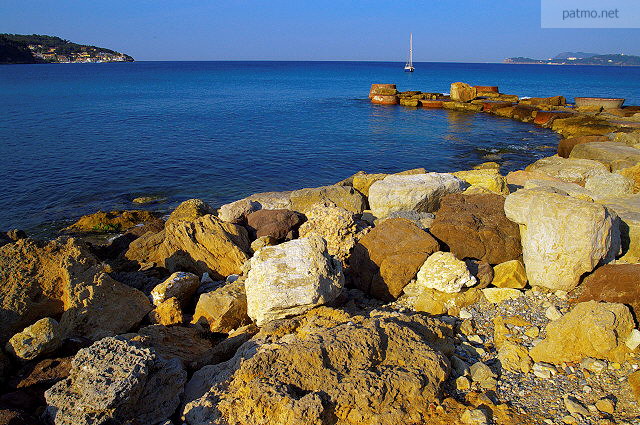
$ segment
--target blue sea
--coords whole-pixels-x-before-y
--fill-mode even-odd
[[[465,169],[487,160],[499,160],[510,171],[552,153],[559,137],[549,130],[489,115],[373,105],[367,99],[370,83],[396,83],[399,89],[448,93],[450,82],[463,81],[476,85],[499,85],[502,92],[524,96],[592,96],[625,97],[628,104],[640,104],[640,68],[443,63],[416,63],[416,73],[403,73],[402,64],[373,62],[136,62],[132,63],[26,65],[0,66],[0,182],[0,229],[21,228],[37,235],[49,235],[78,216],[100,210],[136,208],[130,201],[137,196],[159,196],[166,200],[146,207],[166,212],[182,200],[197,197],[217,206],[256,192],[282,190],[332,184],[362,169],[368,172],[393,172],[419,167],[438,172]]]

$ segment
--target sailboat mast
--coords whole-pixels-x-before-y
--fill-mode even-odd
[[[410,33],[410,48],[409,63],[411,67],[412,65],[412,51],[413,53],[412,46],[412,33]]]

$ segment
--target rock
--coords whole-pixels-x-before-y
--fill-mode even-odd
[[[562,315],[558,309],[554,306],[549,306],[545,311],[545,317],[551,321],[555,321],[561,318],[563,316]]]
[[[497,375],[485,364],[479,361],[471,365],[469,370],[470,370],[471,379],[482,387],[487,388],[495,387]]]
[[[623,256],[619,259],[629,263],[640,262],[640,194],[635,194],[622,197],[600,200],[603,204],[619,218],[620,222],[619,228],[621,233],[622,251]]]
[[[627,346],[631,351],[636,350],[640,345],[640,330],[636,329],[633,329],[631,333],[626,340],[625,343]]]
[[[60,329],[58,322],[51,318],[43,318],[12,337],[7,344],[6,350],[17,358],[24,361],[31,360],[36,358],[56,351],[62,344]]]
[[[632,392],[635,397],[637,401],[640,401],[640,371],[636,371],[636,372],[631,373],[627,378],[628,383],[631,388]]]
[[[270,236],[278,240],[284,240],[289,235],[296,231],[303,221],[303,217],[298,213],[287,209],[271,210],[262,209],[251,213],[247,216],[247,227],[252,234],[257,238],[266,236]]]
[[[181,324],[184,322],[184,317],[181,303],[177,298],[173,297],[174,298],[169,298],[157,304],[154,310],[149,313],[149,319],[151,323],[167,326]]]
[[[24,239],[13,243],[0,247],[0,320],[0,343],[3,347],[10,337],[43,317],[58,317],[63,311],[71,306],[71,299],[78,292],[82,292],[85,287],[93,283],[95,275],[101,272],[101,267],[86,245],[73,239],[58,239],[47,243]]]
[[[303,313],[314,307],[331,302],[341,293],[344,285],[344,277],[340,262],[330,257],[326,250],[326,243],[321,237],[313,236],[288,242],[272,247],[266,247],[258,251],[251,260],[251,267],[245,282],[248,315],[259,326],[273,320]]]
[[[594,142],[605,142],[610,140],[607,136],[599,135],[594,136],[589,136],[573,137],[561,139],[558,145],[558,156],[565,158],[569,158],[570,154],[574,147],[580,144]]]
[[[349,261],[353,278],[353,284],[364,292],[384,300],[395,299],[401,294],[404,288],[416,274],[428,256],[439,249],[439,244],[432,236],[407,220],[398,218],[385,220],[364,236],[360,240],[354,248],[353,253]]]
[[[494,276],[491,283],[498,288],[509,288],[524,289],[527,283],[527,278],[525,268],[521,261],[517,260],[511,260],[499,264],[494,267]]]
[[[64,337],[79,336],[94,340],[98,340],[107,336],[111,336],[126,332],[141,322],[142,320],[153,307],[144,293],[114,280],[108,274],[101,274],[96,276],[93,284],[89,285],[72,300],[70,306],[62,315],[60,323]]]
[[[465,262],[472,276],[475,277],[478,282],[477,289],[483,289],[489,286],[492,282],[494,278],[494,271],[491,265],[485,261],[469,259],[466,259]]]
[[[601,373],[607,369],[607,363],[603,361],[588,357],[584,359],[580,362],[580,367],[589,371],[590,372],[598,374]]]
[[[45,392],[45,397],[48,405],[44,416],[56,425],[87,425],[99,423],[124,423],[128,421],[149,424],[155,424],[168,418],[178,406],[187,375],[178,359],[166,360],[157,356],[152,350],[137,347],[132,343],[114,338],[106,338],[94,343],[91,347],[80,350],[72,362],[71,374],[69,378],[56,384]]]
[[[557,372],[556,368],[552,365],[547,363],[542,362],[538,362],[534,364],[532,369],[535,376],[539,378],[546,379],[551,379]]]
[[[633,188],[632,190],[634,194],[640,192],[640,164],[636,165],[631,167],[621,169],[616,171],[618,173],[624,176],[633,181]]]
[[[353,187],[358,191],[364,195],[368,197],[369,193],[369,189],[371,185],[377,181],[381,180],[388,176],[388,174],[379,173],[373,174],[364,173],[354,175],[353,180]]]
[[[491,161],[489,162],[485,162],[477,165],[472,168],[475,170],[483,170],[487,169],[492,170],[496,170],[500,171],[501,165],[496,162]]]
[[[372,184],[369,190],[369,203],[373,214],[380,219],[396,211],[434,212],[439,207],[440,199],[447,194],[461,191],[464,186],[463,181],[450,174],[442,173],[426,173],[428,174],[405,175],[392,175]]]
[[[613,226],[614,221],[606,209],[602,206],[555,193],[551,193],[537,190],[520,190],[506,198],[505,211],[507,217],[520,225],[524,261],[527,276],[531,286],[541,286],[556,290],[570,290],[578,284],[581,275],[594,269],[600,261],[611,259],[619,250],[619,236],[617,228]]]
[[[324,238],[327,243],[328,253],[341,261],[345,264],[358,240],[358,234],[364,226],[357,222],[353,213],[337,206],[323,206],[319,205],[307,211],[307,221],[303,223],[299,230],[300,237],[314,236],[320,236]]]
[[[400,105],[404,106],[417,107],[421,104],[421,101],[418,99],[412,99],[404,98],[400,98],[399,101]]]
[[[526,374],[531,371],[533,363],[526,348],[511,341],[505,341],[499,346],[497,356],[502,368],[509,371],[517,373],[521,372]]]
[[[533,171],[545,174],[556,179],[584,186],[587,179],[592,176],[609,172],[607,167],[597,161],[586,159],[571,157],[566,159],[558,156],[551,156],[553,157],[543,158],[526,167],[526,171]]]
[[[258,238],[252,242],[250,247],[251,251],[255,252],[259,249],[266,246],[273,246],[277,244],[278,242],[276,239],[271,236],[264,236]]]
[[[79,232],[97,232],[101,233],[112,232],[121,232],[129,229],[141,223],[155,219],[154,214],[148,211],[138,210],[125,211],[99,212],[81,217],[78,221],[65,229],[66,231]]]
[[[636,131],[637,132],[627,133],[622,132],[614,133],[613,141],[626,144],[626,145],[633,146],[640,144],[640,132]]]
[[[634,182],[630,179],[620,174],[614,173],[609,173],[605,174],[600,174],[587,178],[584,188],[590,191],[594,199],[602,199],[614,197],[619,197],[629,195],[633,193]]]
[[[566,99],[562,96],[555,96],[549,97],[544,98],[534,97],[527,99],[520,100],[520,104],[536,106],[542,106],[540,105],[549,106],[564,106],[566,103]]]
[[[212,341],[198,329],[192,327],[151,325],[140,329],[137,333],[127,334],[118,337],[136,345],[139,348],[147,348],[157,355],[165,359],[178,359],[193,371],[193,365],[197,365],[213,348]]]
[[[501,175],[497,169],[481,169],[477,170],[461,171],[453,173],[453,175],[463,180],[473,186],[484,188],[494,193],[505,195],[509,195],[509,190],[507,186],[507,182],[505,177]]]
[[[375,104],[388,105],[394,105],[399,103],[399,99],[398,96],[392,95],[373,95],[371,98],[371,102]]]
[[[177,298],[183,307],[187,306],[200,285],[200,280],[198,276],[194,274],[186,272],[175,272],[160,284],[155,287],[151,292],[151,298],[154,305],[157,306],[170,298]]]
[[[157,234],[146,234],[131,243],[125,257],[143,263],[153,263],[165,267],[171,272],[180,271],[188,271],[199,275],[206,272],[215,279],[222,279],[229,275],[240,273],[245,262],[249,257],[247,253],[250,248],[249,238],[246,229],[236,224],[224,222],[210,214],[191,221],[174,220],[167,222],[165,230]]]
[[[218,212],[218,217],[224,221],[239,224],[245,222],[248,215],[260,209],[260,203],[247,199],[241,199],[241,200],[221,206]]]
[[[248,425],[285,424],[322,424],[327,420],[347,425],[375,423],[424,423],[429,417],[429,404],[441,395],[441,386],[448,373],[449,365],[445,357],[433,348],[433,343],[446,340],[442,323],[420,315],[374,312],[370,317],[349,315],[341,311],[322,307],[297,318],[275,323],[273,327],[268,326],[239,349],[234,359],[219,365],[207,366],[194,374],[185,391],[183,419],[187,425],[201,425],[213,423]]]
[[[586,189],[578,184],[561,181],[541,180],[533,179],[527,181],[524,185],[525,189],[543,188],[550,192],[562,194],[590,202],[594,202],[594,195],[591,191]],[[588,177],[589,179],[593,177]],[[595,176],[601,175],[599,174]]]
[[[366,208],[366,198],[359,192],[352,187],[335,185],[331,186],[326,186],[315,188],[311,188],[296,190],[291,193],[291,209],[305,213],[316,205],[319,204],[333,203],[337,206],[357,214],[362,213]]]
[[[563,402],[565,407],[572,415],[577,414],[586,417],[590,416],[589,411],[578,401],[574,397],[568,396],[563,396]]]
[[[507,182],[509,185],[520,186],[524,186],[528,181],[533,179],[537,180],[562,181],[558,179],[543,173],[535,171],[531,171],[517,170],[508,173],[506,177]]]
[[[640,287],[637,282],[640,282],[640,264],[609,264],[598,268],[590,275],[586,277],[580,287],[582,291],[576,302],[583,302],[592,300],[599,301],[604,301],[610,303],[621,303],[630,306],[632,311],[636,318],[640,318]]]
[[[450,91],[450,95],[452,100],[460,102],[467,102],[473,100],[477,95],[477,89],[465,83],[461,82],[456,82],[451,84]]]
[[[479,301],[482,296],[482,292],[476,288],[468,288],[456,293],[447,293],[439,291],[435,289],[425,288],[413,281],[404,288],[405,295],[400,299],[416,311],[423,312],[433,315],[447,314],[453,316],[463,315],[461,310]]]
[[[372,84],[370,89],[369,96],[370,99],[376,95],[396,95],[398,92],[395,84]]]
[[[482,290],[483,294],[487,300],[491,303],[499,304],[507,300],[515,299],[524,295],[520,290],[511,288],[486,288]]]
[[[193,370],[198,370],[208,365],[213,365],[228,361],[229,360],[234,357],[240,346],[252,338],[260,330],[255,324],[251,324],[239,328],[232,331],[228,334],[227,338],[214,345],[211,350],[199,357],[195,362],[191,363],[190,368]]]
[[[622,304],[606,303],[599,303],[595,301],[589,301],[574,305],[573,309],[561,318],[547,325],[547,337],[530,350],[530,355],[534,360],[556,364],[579,361],[586,357],[616,361],[621,361],[629,351],[625,344],[626,339],[634,328],[634,321],[628,308]]]
[[[606,166],[610,170],[615,171],[634,166],[640,162],[640,149],[638,149],[615,142],[591,142],[578,145],[571,151],[570,158],[574,158],[594,160],[599,162]]]
[[[443,109],[449,109],[458,111],[479,112],[483,109],[483,104],[477,104],[469,103],[454,101],[447,101],[442,103]]]
[[[469,391],[471,388],[471,382],[467,378],[463,376],[459,376],[455,381],[456,389],[459,391]]]
[[[615,411],[615,406],[613,402],[609,399],[607,398],[603,398],[595,402],[595,404],[596,408],[601,412],[606,413],[612,415]]]
[[[166,224],[182,221],[192,222],[207,215],[215,213],[215,209],[210,206],[200,199],[190,199],[179,204],[169,217]]]
[[[467,409],[461,416],[461,420],[463,424],[472,425],[484,425],[488,424],[487,414],[481,409],[475,409],[471,410]]]
[[[381,221],[388,219],[395,218],[402,218],[410,221],[420,228],[426,230],[430,228],[435,218],[435,214],[431,213],[427,213],[411,211],[397,211],[388,215],[386,218],[377,220],[374,223],[379,225]]]
[[[578,115],[560,119],[555,119],[551,127],[552,131],[559,133],[566,138],[593,135],[604,135],[617,130],[617,128],[605,120],[585,115]]]
[[[247,298],[245,292],[244,281],[239,280],[235,282],[227,284],[211,292],[205,293],[201,295],[197,303],[192,323],[198,323],[203,324],[206,328],[212,332],[228,333],[233,330],[250,323],[250,319],[247,315]]]
[[[429,256],[418,272],[416,283],[418,287],[435,289],[442,292],[451,293],[460,292],[461,288],[474,286],[477,281],[470,273],[465,263],[457,259],[452,253],[439,251]]]
[[[166,198],[159,196],[141,196],[133,199],[132,198],[132,203],[137,204],[149,204],[164,201],[166,201]]]
[[[519,258],[521,254],[520,233],[517,225],[508,219],[504,212],[504,199],[501,195],[489,194],[470,195],[452,194],[442,198],[441,205],[436,214],[436,218],[430,228],[430,232],[437,238],[445,243],[458,258],[475,258],[495,264]]]

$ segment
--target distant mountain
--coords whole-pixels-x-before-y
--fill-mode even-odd
[[[130,62],[135,61],[131,56],[105,48],[74,43],[55,36],[39,35],[0,34],[0,64],[50,63],[75,63],[108,62]]]
[[[535,59],[524,57],[514,57],[505,59],[503,63],[514,64],[538,64],[561,65],[594,65],[617,66],[640,66],[640,56],[627,55],[621,54],[596,54],[580,52],[566,52],[558,55],[551,59]]]
[[[600,55],[596,53],[574,52],[563,52],[553,57],[554,60],[562,59],[575,58],[583,59],[588,58],[595,56],[596,56]]]

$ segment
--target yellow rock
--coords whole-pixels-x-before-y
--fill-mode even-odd
[[[502,367],[510,371],[527,373],[531,370],[533,363],[526,348],[510,341],[505,341],[500,347],[498,351],[498,358],[500,361]]]
[[[507,186],[507,182],[505,177],[501,175],[497,169],[482,169],[476,170],[460,171],[452,174],[457,177],[465,181],[471,185],[482,187],[494,193],[508,195],[509,191]]]
[[[512,260],[496,265],[494,268],[494,278],[492,282],[493,285],[498,288],[514,288],[521,289],[525,287],[527,283],[527,278],[525,268],[521,261],[517,260]]]
[[[633,190],[634,194],[640,192],[640,163],[634,166],[622,169],[616,172],[630,179],[634,182]]]
[[[446,314],[457,315],[462,308],[469,306],[480,300],[481,292],[475,288],[470,288],[457,293],[447,293],[432,289],[426,287],[414,303],[414,310],[424,312],[435,315],[442,314]]]
[[[173,297],[158,304],[156,308],[149,313],[149,318],[152,323],[166,326],[184,323],[183,322],[183,317],[180,302],[177,298]]]
[[[353,188],[361,193],[366,196],[368,196],[370,186],[377,181],[386,178],[387,174],[380,173],[372,174],[357,174],[353,176]]]
[[[511,288],[486,288],[482,290],[485,297],[489,302],[498,304],[510,299],[515,299],[520,297],[524,294],[520,290]]]
[[[637,401],[640,402],[640,371],[636,371],[628,376],[628,382]]]
[[[499,170],[501,166],[496,162],[484,162],[473,167],[474,170],[491,169]]]

